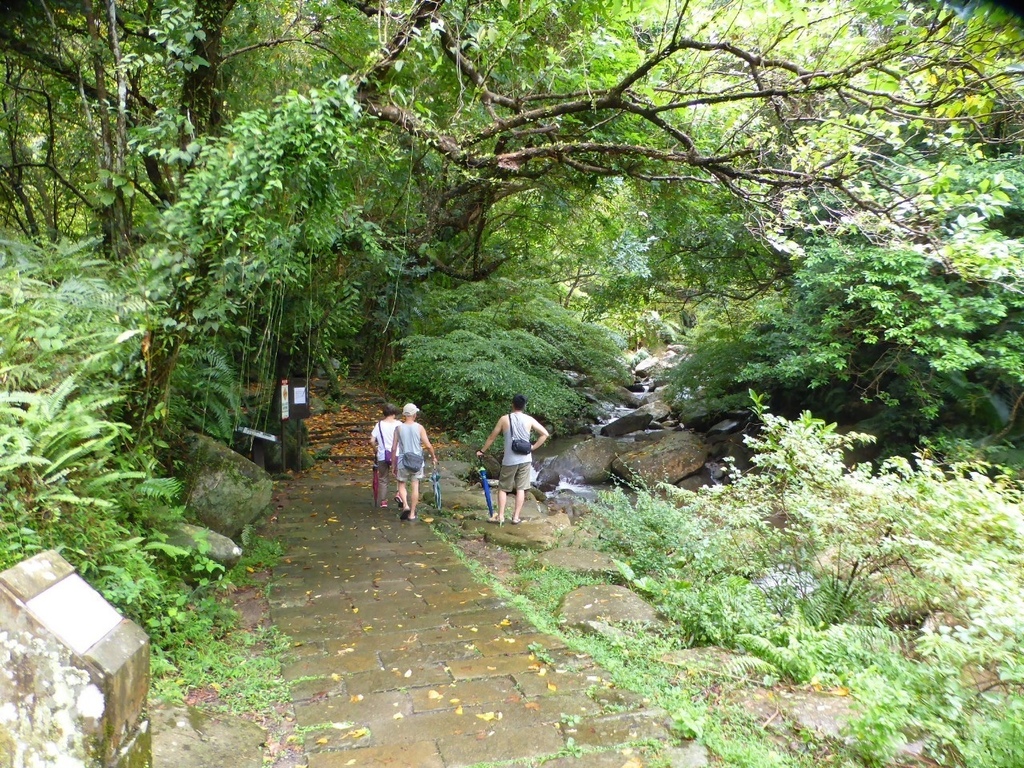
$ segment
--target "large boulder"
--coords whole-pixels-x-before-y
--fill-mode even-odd
[[[635,391],[623,388],[618,392],[623,403],[628,406],[634,408],[639,407],[646,403],[651,396],[645,386],[639,391]]]
[[[600,435],[611,437],[616,437],[645,429],[653,419],[650,413],[643,413],[639,411],[634,411],[613,421],[601,428]]]
[[[239,561],[243,553],[241,548],[231,539],[212,530],[183,523],[179,523],[168,535],[168,543],[198,553],[222,565],[227,569],[234,567]]]
[[[486,512],[487,508],[486,501],[482,488],[478,486],[471,489],[453,489],[449,492],[442,488],[442,503],[444,508],[457,511]],[[495,485],[492,489],[492,502],[496,510],[497,504],[497,489]]]
[[[577,444],[571,452],[577,463],[578,481],[588,484],[593,484],[607,481],[612,461],[624,447],[613,439],[601,437],[595,437]]]
[[[641,378],[648,376],[663,365],[662,359],[657,356],[650,356],[641,361],[634,366],[633,372],[636,377]]]
[[[265,471],[236,452],[209,437],[195,435],[189,455],[191,468],[186,499],[187,507],[203,525],[224,536],[233,539],[239,536],[245,526],[253,522],[270,504],[273,485],[271,478]]]
[[[670,416],[672,411],[670,406],[658,397],[654,397],[636,411],[637,414],[650,414],[652,419],[659,422]]]
[[[607,482],[612,461],[624,447],[615,440],[604,436],[579,441],[559,455],[546,460],[540,468],[537,483],[541,488],[554,489],[562,479],[575,483],[593,484]]]
[[[659,387],[664,384],[667,374],[682,358],[679,347],[672,347],[657,355],[644,359],[633,368],[634,376],[638,379],[654,380]]]
[[[491,524],[484,531],[488,542],[500,546],[538,550],[542,551],[554,547],[564,532],[571,528],[571,522],[565,514],[558,514],[530,520],[526,518],[526,509],[523,510],[524,521],[519,525],[510,525],[511,516],[509,508],[506,508],[506,523],[502,526]]]
[[[654,443],[644,444],[637,450],[620,455],[612,463],[612,471],[618,476],[630,482],[640,481],[649,486],[653,486],[661,482],[676,483],[701,469],[708,455],[708,448],[702,439],[694,433],[683,431],[669,433],[662,439]]]

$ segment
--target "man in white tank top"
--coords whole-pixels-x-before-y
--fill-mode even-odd
[[[477,454],[480,457],[491,445],[500,433],[504,438],[504,450],[499,481],[497,523],[504,523],[504,513],[508,494],[515,491],[515,500],[512,524],[519,524],[526,491],[530,485],[530,470],[532,466],[532,452],[542,445],[549,436],[549,432],[536,420],[524,412],[527,399],[523,394],[516,394],[512,401],[512,412],[501,417]],[[530,442],[531,431],[536,431],[539,435],[537,442]]]

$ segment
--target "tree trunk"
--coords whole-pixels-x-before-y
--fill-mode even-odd
[[[127,145],[126,101],[127,95],[117,33],[115,0],[107,0],[108,30],[108,42],[103,40],[101,23],[95,12],[92,0],[83,0],[83,8],[92,48],[91,55],[96,86],[97,105],[96,116],[99,135],[98,164],[103,176],[102,181],[103,194],[100,215],[106,248],[119,260],[125,260],[131,248],[131,222],[125,191],[128,180],[125,174],[125,161]],[[106,82],[107,76],[103,50],[108,48],[113,55],[118,89],[116,104],[111,104]]]
[[[207,62],[186,73],[182,95],[182,110],[192,128],[191,135],[183,134],[181,138],[183,147],[196,136],[215,134],[224,116],[220,108],[221,46],[225,22],[237,0],[195,0],[194,16],[200,24],[204,35],[195,37],[193,44],[193,54]]]

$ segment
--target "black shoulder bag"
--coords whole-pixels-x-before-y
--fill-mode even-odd
[[[516,454],[523,455],[527,455],[531,453],[532,447],[531,443],[528,439],[524,439],[515,437],[512,415],[510,411],[509,416],[509,422],[511,442],[511,451]]]

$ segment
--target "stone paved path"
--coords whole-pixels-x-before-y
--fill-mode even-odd
[[[295,644],[284,675],[292,682],[295,709],[311,768],[366,766],[445,768],[508,763],[551,768],[635,768],[646,765],[629,741],[668,738],[661,713],[647,711],[635,695],[613,689],[590,659],[571,652],[556,638],[536,632],[517,611],[478,582],[426,522],[400,523],[392,510],[371,510],[367,480],[359,484],[337,469],[295,480],[287,489],[288,502],[279,514],[278,531],[286,551],[270,590],[272,620]]]

